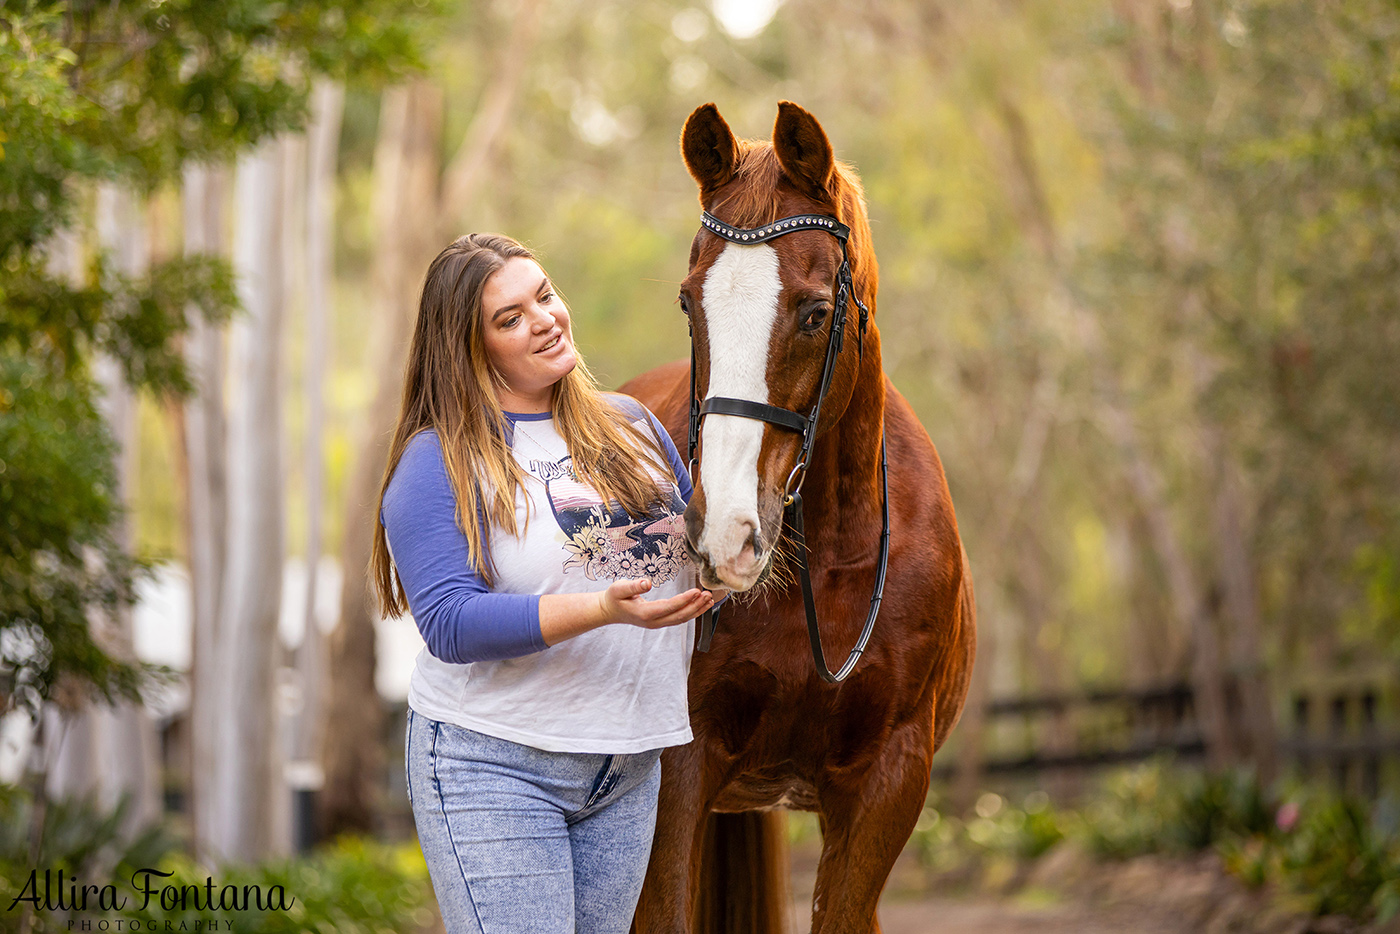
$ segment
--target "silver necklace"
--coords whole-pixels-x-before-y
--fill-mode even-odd
[[[524,420],[517,420],[513,422],[513,432],[515,436],[522,437],[533,445],[536,449],[544,454],[552,464],[558,460],[557,455],[549,449],[541,442],[524,429]]]

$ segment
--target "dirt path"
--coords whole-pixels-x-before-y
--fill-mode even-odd
[[[1271,902],[1267,893],[1248,890],[1221,870],[1218,859],[1207,854],[1185,862],[1145,856],[1119,865],[1085,862],[1066,850],[1059,860],[1058,883],[1044,878],[1010,895],[971,894],[966,896],[929,894],[916,861],[903,857],[897,862],[878,911],[883,934],[1199,934],[1228,931],[1243,934],[1400,934],[1400,917],[1366,927],[1343,917],[1316,918],[1293,914]],[[817,851],[811,846],[794,848],[789,932],[804,934],[810,930],[810,905],[815,876]],[[1050,857],[1041,868],[1054,870]]]
[[[883,934],[1199,934],[1199,927],[1184,917],[1146,917],[1140,909],[1090,907],[1078,904],[1022,905],[1010,900],[935,898],[913,900],[884,898],[878,911]],[[809,930],[810,917],[805,904],[793,903],[790,931],[805,932]]]
[[[1198,927],[1184,923],[1186,919],[1145,917],[1140,911],[1113,909],[1096,909],[1070,904],[1032,907],[987,900],[964,901],[938,898],[913,902],[885,901],[879,913],[883,934],[1128,934],[1198,934]]]

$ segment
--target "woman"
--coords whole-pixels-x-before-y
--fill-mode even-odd
[[[661,748],[691,740],[685,691],[693,629],[686,624],[713,604],[713,595],[695,587],[683,543],[682,513],[691,483],[667,434],[638,401],[599,392],[573,347],[569,310],[527,248],[502,235],[474,234],[455,240],[428,268],[407,369],[401,412],[389,455],[371,569],[385,613],[411,611],[426,643],[411,677],[406,761],[409,791],[421,844],[448,931],[626,932],[640,891],[654,828]]]

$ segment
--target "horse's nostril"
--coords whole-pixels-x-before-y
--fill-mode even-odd
[[[754,528],[749,538],[749,543],[754,555],[756,556],[761,553],[761,545],[758,528]]]

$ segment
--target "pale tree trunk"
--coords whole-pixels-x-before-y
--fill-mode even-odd
[[[1218,634],[1204,605],[1201,588],[1175,525],[1160,475],[1145,450],[1118,372],[1109,356],[1097,319],[1075,290],[1066,270],[1025,120],[1014,103],[1003,97],[999,102],[999,113],[1009,147],[1008,172],[1021,196],[1022,214],[1032,241],[1038,244],[1054,277],[1058,303],[1069,312],[1070,323],[1089,362],[1098,399],[1099,421],[1117,449],[1130,487],[1144,515],[1151,540],[1167,579],[1169,601],[1176,621],[1192,638],[1191,674],[1194,700],[1211,764],[1218,767],[1233,760],[1235,751],[1229,724]]]
[[[306,260],[305,253],[307,138],[299,133],[284,136],[279,147],[280,217],[281,315],[284,335],[304,310]],[[301,690],[301,675],[283,640],[279,638],[273,664],[278,692],[285,702],[274,716],[280,786],[272,799],[273,850],[290,853],[296,839],[293,827],[296,789],[301,785],[305,770],[297,766],[294,746],[300,726],[301,710],[296,700]],[[279,352],[284,373],[295,369],[289,349],[292,342],[282,337]],[[283,470],[282,487],[284,498],[290,482],[289,471]],[[284,541],[283,554],[284,575],[291,550]],[[284,578],[281,589],[285,592],[288,584]]]
[[[275,670],[279,653],[278,615],[280,606],[283,556],[280,384],[282,294],[281,141],[273,139],[239,160],[235,190],[236,220],[233,257],[244,314],[233,322],[230,337],[230,369],[234,387],[229,417],[227,558],[219,624],[224,691],[217,754],[218,796],[213,849],[222,859],[246,862],[267,857],[275,851],[278,836],[274,821],[279,808],[274,797],[286,794],[281,774]]]
[[[482,99],[482,103],[444,175],[442,186],[443,197],[438,217],[438,236],[446,242],[463,232],[458,227],[464,217],[469,215],[472,202],[484,182],[493,152],[503,137],[515,105],[538,31],[544,6],[543,0],[520,0],[510,36]]]
[[[1212,767],[1220,767],[1236,760],[1236,750],[1228,716],[1220,642],[1215,626],[1205,606],[1196,573],[1177,532],[1161,476],[1146,455],[1136,426],[1129,413],[1117,377],[1100,353],[1095,363],[1101,399],[1101,424],[1119,451],[1127,478],[1142,511],[1153,547],[1166,577],[1168,596],[1175,619],[1192,636],[1191,675],[1194,702],[1206,747],[1207,758]]]
[[[217,765],[216,746],[220,725],[220,703],[224,673],[219,662],[218,624],[226,550],[226,466],[224,392],[224,327],[207,323],[198,309],[190,309],[191,322],[183,350],[196,390],[180,407],[185,466],[187,542],[191,596],[192,662],[189,678],[190,714],[190,809],[195,851],[199,859],[212,859],[215,833]],[[224,256],[226,248],[223,224],[226,174],[222,168],[191,165],[184,170],[183,191],[184,253]]]
[[[374,679],[376,607],[365,578],[376,517],[373,512],[402,388],[403,362],[416,313],[419,288],[428,263],[459,229],[486,180],[490,158],[508,128],[542,14],[543,0],[526,0],[518,6],[511,35],[462,142],[440,184],[441,92],[423,81],[386,90],[381,108],[379,141],[375,152],[374,213],[379,240],[374,251],[372,281],[380,331],[374,344],[378,351],[374,365],[376,388],[347,494],[345,535],[340,552],[343,570],[340,623],[331,638],[327,728],[322,757],[326,781],[320,804],[320,824],[328,834],[371,829],[375,786],[379,772],[379,745],[364,738],[379,736],[381,710]]]
[[[72,716],[72,721],[62,736],[70,751],[60,754],[49,787],[57,795],[96,791],[98,804],[110,809],[125,799],[129,809],[122,829],[130,835],[159,819],[162,807],[158,741],[154,724],[140,704],[123,699],[109,706],[88,704]],[[97,191],[96,228],[99,246],[110,252],[115,270],[129,277],[144,276],[149,266],[149,240],[142,204],[129,190],[104,183]],[[129,509],[136,479],[137,459],[137,397],[126,383],[120,362],[102,354],[96,361],[96,375],[103,392],[99,407],[117,444],[116,499]],[[110,655],[128,661],[135,661],[131,609],[123,608],[111,616],[95,616],[92,621],[95,639]],[[115,531],[118,544],[129,553],[135,544],[128,517],[122,516]]]
[[[1262,622],[1255,573],[1244,525],[1244,492],[1237,468],[1231,459],[1221,429],[1209,423],[1204,431],[1205,443],[1214,471],[1214,494],[1212,508],[1226,615],[1232,624],[1229,654],[1240,696],[1245,723],[1241,738],[1261,782],[1270,784],[1278,775],[1278,737],[1273,713],[1268,675],[1263,654]]]
[[[323,756],[326,782],[320,803],[322,827],[330,834],[372,830],[375,790],[382,763],[378,743],[382,713],[375,683],[375,625],[378,615],[366,578],[377,494],[401,388],[403,362],[415,314],[417,287],[436,246],[431,240],[434,225],[423,222],[436,215],[442,100],[441,92],[425,80],[385,90],[381,104],[379,136],[375,154],[373,215],[378,236],[371,273],[378,333],[374,335],[376,388],[348,492],[346,531],[341,550],[343,569],[340,624],[331,636],[328,711]]]
[[[1040,374],[1030,396],[1009,478],[1009,490],[1000,498],[998,511],[991,519],[980,566],[995,569],[988,577],[994,581],[1002,580],[1016,562],[1005,558],[1008,543],[1040,475],[1060,396],[1063,362],[1059,354],[1052,352],[1044,355]],[[1001,639],[995,629],[996,621],[1006,614],[984,612],[980,614],[976,663],[958,732],[959,740],[954,796],[955,807],[966,811],[982,784],[986,732],[987,706],[991,699],[992,671],[998,660]],[[990,603],[1005,601],[1001,587],[986,587],[982,598]],[[1032,625],[1028,616],[1024,625]]]
[[[1055,617],[1054,600],[1046,573],[1046,558],[1035,535],[1028,534],[1021,537],[1017,550],[1019,559],[1018,590],[1024,625],[1023,633],[1026,677],[1036,683],[1036,693],[1057,695],[1066,689],[1064,655],[1060,649],[1062,632],[1050,630],[1047,624]],[[1038,747],[1050,756],[1066,755],[1074,751],[1075,737],[1067,710],[1061,708],[1046,714],[1044,735]],[[1076,790],[1071,775],[1063,770],[1045,776],[1046,789],[1058,800],[1065,799]],[[1029,527],[1044,527],[1043,498],[1038,485],[1026,505]]]
[[[301,686],[302,705],[295,723],[290,754],[297,767],[297,785],[308,790],[321,787],[323,780],[318,759],[324,730],[327,646],[316,611],[320,559],[322,552],[322,516],[324,477],[323,436],[325,416],[324,382],[327,362],[330,289],[333,278],[332,257],[336,160],[344,95],[343,85],[323,79],[315,85],[312,101],[312,118],[308,131],[308,170],[305,197],[305,301],[304,366],[305,432],[303,450],[303,470],[307,528],[305,547],[306,589],[302,608],[303,635],[295,660]]]

